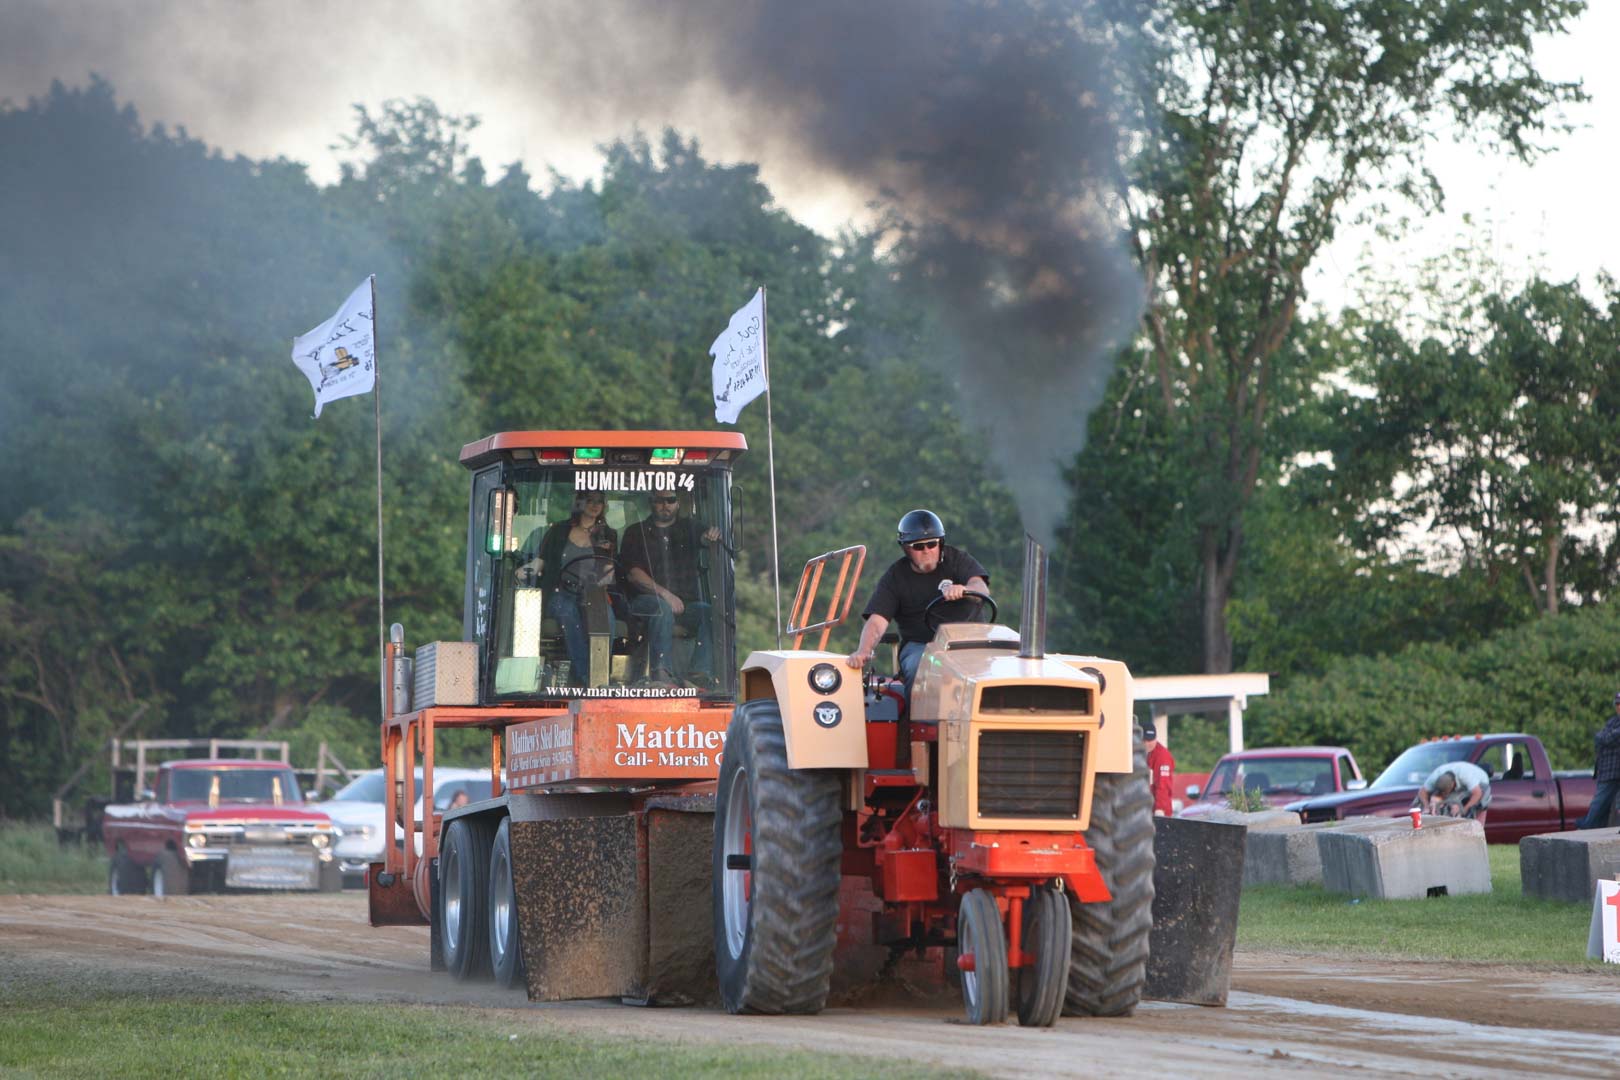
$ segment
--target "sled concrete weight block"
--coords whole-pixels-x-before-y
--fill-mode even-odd
[[[1396,827],[1402,823],[1388,818],[1360,816],[1338,821],[1324,822],[1287,828],[1274,828],[1250,831],[1247,840],[1244,876],[1244,886],[1279,884],[1293,885],[1322,884],[1323,876],[1318,834],[1331,829],[1359,829]]]
[[[1536,835],[1523,838],[1519,843],[1522,893],[1527,897],[1591,904],[1598,879],[1620,879],[1620,829],[1607,828]]]
[[[1238,825],[1201,820],[1158,817],[1155,821],[1155,851],[1153,923],[1150,935],[1145,994],[1148,998],[1204,1005],[1226,1004],[1243,877],[1245,829]]]
[[[1440,894],[1453,896],[1491,892],[1490,870],[1483,827],[1473,820],[1429,819],[1420,830],[1396,822],[1390,827],[1330,830],[1317,834],[1323,870],[1323,886],[1329,891],[1378,899],[1419,899]]]
[[[1252,812],[1237,811],[1229,809],[1220,809],[1196,819],[1214,823],[1239,825],[1253,831],[1291,828],[1300,825],[1300,816],[1293,811],[1271,810]]]

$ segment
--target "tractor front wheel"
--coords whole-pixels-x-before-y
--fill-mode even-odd
[[[1051,1027],[1060,1015],[1068,985],[1073,930],[1071,913],[1067,897],[1054,887],[1035,888],[1023,906],[1022,937],[1023,950],[1033,958],[1030,964],[1018,969],[1016,1000],[1017,1016],[1022,1027]]]
[[[1000,1024],[1006,1020],[1009,1006],[1009,976],[1007,942],[1000,912],[994,896],[986,890],[974,888],[962,897],[957,918],[958,954],[968,964],[961,971],[961,982],[968,1023],[976,1025]]]
[[[738,707],[729,726],[717,794],[712,888],[717,972],[723,1006],[730,1012],[815,1014],[824,1007],[830,987],[836,939],[842,852],[839,773],[828,770],[790,770],[780,709],[775,699],[755,699]]]
[[[1080,903],[1070,898],[1073,921],[1072,950],[1064,1012],[1069,1015],[1130,1016],[1139,1002],[1145,985],[1154,892],[1154,844],[1153,801],[1140,732],[1133,724],[1133,768],[1129,774],[1097,774],[1089,826],[1084,835],[1113,899],[1105,903]]]

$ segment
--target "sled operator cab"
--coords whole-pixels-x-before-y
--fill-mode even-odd
[[[460,462],[472,472],[462,640],[477,643],[480,705],[524,705],[595,698],[735,700],[736,673],[731,488],[732,467],[747,445],[740,432],[523,431],[495,434],[464,447]]]

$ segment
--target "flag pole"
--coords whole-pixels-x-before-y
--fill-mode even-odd
[[[772,577],[775,600],[776,622],[776,645],[779,650],[782,646],[782,622],[777,520],[777,505],[774,466],[774,439],[771,406],[771,396],[768,351],[768,303],[765,286],[761,286],[761,340],[762,362],[765,378],[765,392],[767,415],[767,439],[772,539]]]
[[[384,599],[384,549],[382,451],[380,407],[381,374],[380,367],[380,345],[378,333],[379,314],[376,299],[374,274],[368,277],[371,287],[374,380],[373,390],[376,437],[376,469],[377,537],[378,544],[377,561],[379,648],[378,652],[380,705],[382,720],[386,721],[390,679],[387,664]]]

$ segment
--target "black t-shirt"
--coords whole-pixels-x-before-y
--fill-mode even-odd
[[[641,568],[659,585],[673,592],[685,602],[700,600],[698,553],[703,543],[696,522],[690,518],[677,518],[668,527],[660,528],[647,519],[628,527],[624,535],[620,558],[626,569]]]
[[[923,616],[928,603],[939,595],[940,582],[946,579],[965,586],[972,577],[981,577],[989,584],[989,574],[970,554],[949,545],[942,545],[941,557],[934,571],[920,574],[911,567],[908,556],[903,556],[888,568],[878,582],[862,616],[881,615],[896,625],[901,641],[931,641]]]

